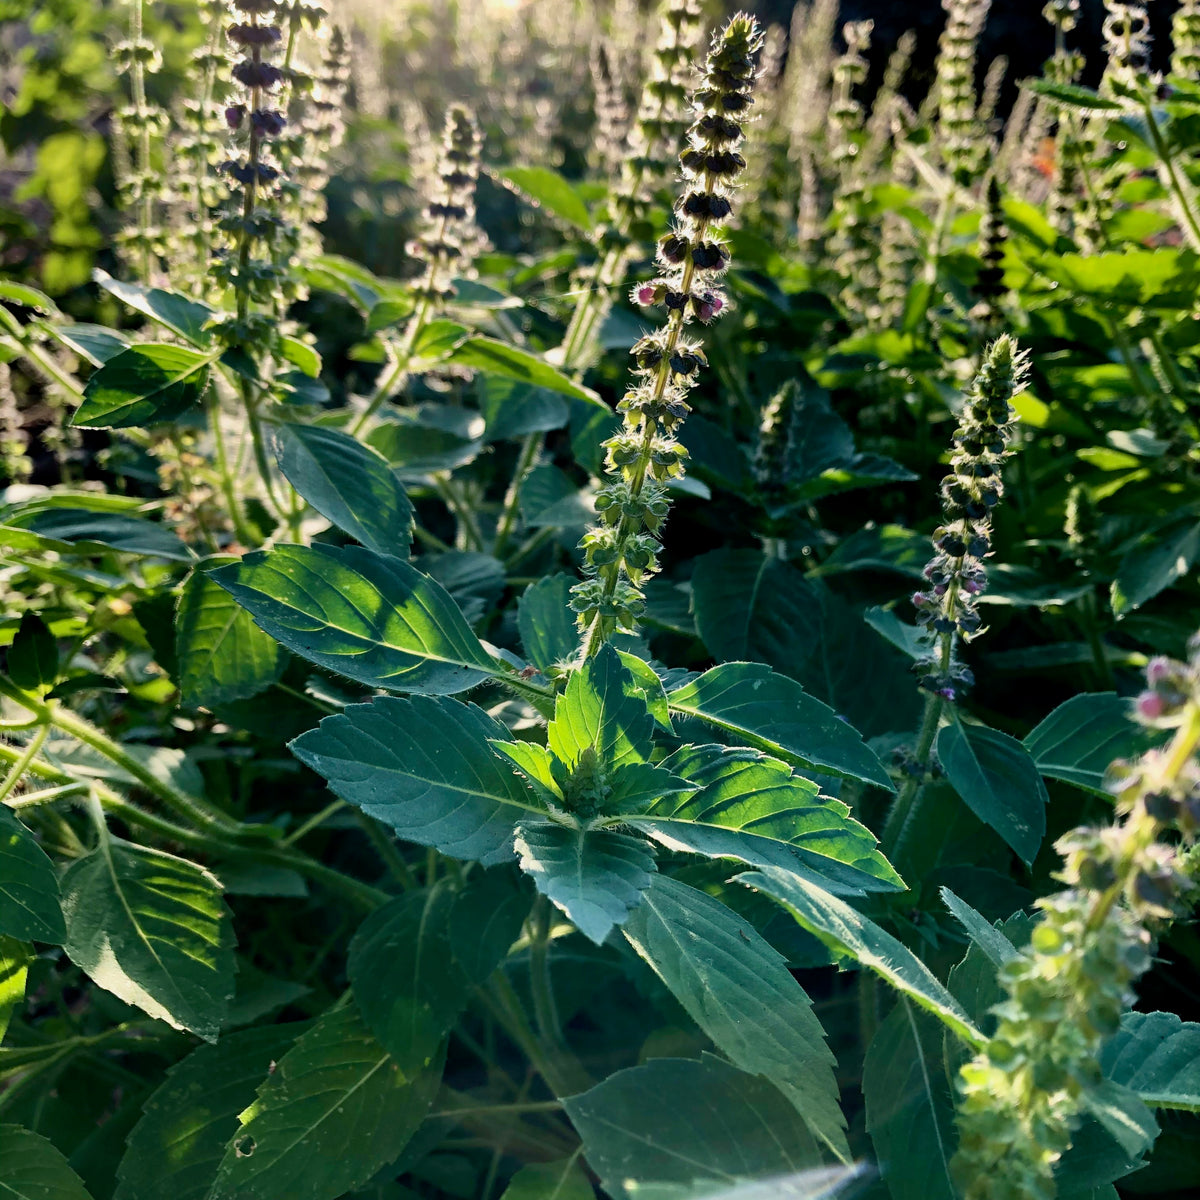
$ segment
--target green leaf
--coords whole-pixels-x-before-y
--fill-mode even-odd
[[[308,661],[372,687],[448,695],[471,687],[499,670],[444,589],[402,560],[357,547],[282,545],[246,556],[240,563],[213,570],[209,576],[234,596],[265,632]]]
[[[784,959],[758,932],[716,899],[679,881],[656,874],[623,928],[624,935],[723,1055],[741,1070],[770,1079],[795,1106],[816,1136],[844,1161],[850,1157],[833,1069],[835,1061],[807,995],[789,972]]]
[[[12,525],[26,529],[52,543],[48,548],[62,551],[90,554],[107,549],[176,561],[193,562],[194,557],[173,532],[163,525],[116,512],[96,512],[80,507],[54,507],[27,513],[14,514],[9,520]]]
[[[88,323],[57,323],[46,327],[48,332],[64,345],[96,367],[100,367],[127,348],[131,344],[125,335],[105,327]]]
[[[613,767],[646,761],[652,752],[654,723],[643,694],[611,644],[605,643],[597,654],[571,675],[566,688],[557,699],[554,718],[549,724],[547,735],[548,746],[558,760],[568,767],[574,767],[585,749],[593,748],[604,766]]]
[[[694,791],[664,796],[645,813],[630,817],[630,823],[671,850],[699,853],[712,858],[733,858],[754,866],[771,866],[804,875],[820,886],[840,894],[859,895],[866,891],[898,891],[905,885],[880,852],[870,831],[849,816],[850,809],[839,800],[818,795],[818,785],[794,773],[789,765],[750,749],[687,745],[662,762],[662,769],[692,783]]]
[[[24,1002],[28,967],[35,957],[33,947],[16,939],[0,935],[0,1043],[4,1039],[11,1017]]]
[[[975,815],[995,830],[1026,864],[1033,863],[1045,835],[1048,794],[1030,752],[1020,743],[1008,735],[981,725],[966,725],[956,715],[952,722],[939,731],[935,745],[938,759],[948,780]]]
[[[579,1160],[579,1152],[567,1158],[547,1163],[531,1163],[520,1168],[513,1176],[500,1200],[594,1200],[594,1190]]]
[[[1105,1077],[1132,1090],[1148,1105],[1162,1109],[1200,1112],[1200,1023],[1184,1022],[1175,1014],[1163,1012],[1130,1012],[1123,1015],[1120,1030],[1100,1052],[1100,1063]]]
[[[510,868],[496,868],[482,872],[473,872],[466,886],[456,897],[449,919],[448,932],[453,956],[473,984],[483,983],[503,960],[520,935],[532,901],[532,889],[527,886],[528,881]]]
[[[62,945],[66,932],[61,908],[59,884],[53,864],[35,840],[33,835],[7,806],[0,804],[0,934],[19,939]]]
[[[524,820],[516,829],[515,844],[522,870],[532,877],[538,890],[558,906],[587,938],[600,945],[640,902],[655,870],[654,855],[648,843],[637,837],[604,829],[587,829],[544,820]]]
[[[518,625],[525,655],[534,665],[543,670],[574,659],[578,655],[580,638],[574,614],[569,605],[572,579],[563,573],[542,578],[528,587],[518,601]]]
[[[715,1188],[791,1174],[821,1165],[819,1150],[796,1108],[769,1081],[742,1071],[707,1053],[699,1060],[660,1058],[617,1072],[586,1092],[564,1100],[564,1107],[582,1140],[587,1161],[612,1197],[691,1195],[695,1185],[707,1183]],[[649,1185],[675,1185],[680,1191],[642,1191]]]
[[[456,962],[451,951],[449,923],[455,897],[448,887],[442,886],[409,892],[379,908],[360,926],[349,947],[348,974],[359,1010],[371,1030],[405,1075],[413,1074],[433,1061],[447,1032],[452,1028],[468,998],[472,983]]]
[[[468,339],[452,351],[445,361],[455,365],[502,377],[560,394],[569,396],[609,411],[603,400],[594,392],[572,381],[569,377],[550,365],[541,358],[494,339],[482,336],[475,336]]]
[[[1023,743],[1041,775],[1063,780],[1107,797],[1103,782],[1108,767],[1116,759],[1137,757],[1153,744],[1153,736],[1132,720],[1130,701],[1113,692],[1078,694],[1061,704],[1027,735]]]
[[[178,1029],[185,1029],[211,1041],[216,1039],[234,989],[233,936],[229,913],[222,900],[220,882],[204,868],[174,856],[107,836],[98,849],[71,864],[61,879],[66,930],[64,946],[69,957],[101,987]]]
[[[369,704],[351,706],[290,743],[293,754],[327,780],[334,793],[392,827],[399,837],[435,848],[448,855],[492,865],[512,859],[513,825],[529,812],[541,812],[532,794],[514,772],[496,757],[487,740],[510,740],[508,731],[477,707],[446,699],[379,697]]]
[[[1136,1093],[1110,1079],[1083,1090],[1081,1100],[1083,1109],[1099,1122],[1104,1129],[1129,1157],[1137,1158],[1152,1146],[1160,1131],[1152,1112]]]
[[[721,549],[697,558],[692,578],[692,601],[699,635],[713,655],[724,662],[764,662],[776,668],[810,654],[820,634],[820,598],[815,589],[793,565],[755,550]]]
[[[939,893],[946,906],[964,928],[974,945],[978,946],[997,970],[1009,962],[1019,957],[1019,952],[1004,934],[978,912],[959,898],[948,888],[944,886],[939,889]]]
[[[368,435],[367,441],[404,478],[420,480],[437,471],[451,470],[472,462],[482,448],[483,419],[471,410],[443,407],[443,411],[429,405],[414,409],[390,411],[388,419],[379,422]]]
[[[274,451],[282,472],[297,491],[316,510],[370,550],[408,559],[414,520],[412,507],[406,492],[382,455],[341,431],[320,426],[285,423],[273,428]]]
[[[480,406],[486,421],[486,437],[488,441],[520,438],[536,432],[544,432],[564,427],[569,421],[570,407],[562,395],[544,388],[534,387],[497,376],[485,376],[477,390],[480,394]]]
[[[923,962],[895,938],[843,901],[799,877],[772,867],[765,867],[758,871],[737,875],[735,880],[769,895],[787,908],[798,921],[826,945],[878,974],[894,988],[934,1014],[967,1043],[976,1047],[983,1043],[983,1036],[952,996]]]
[[[239,1117],[241,1128],[230,1141],[208,1200],[333,1200],[368,1182],[377,1170],[397,1159],[426,1115],[441,1080],[441,1063],[409,1078],[373,1037],[352,1003],[325,1014],[278,1062],[274,1071],[259,1088],[256,1100]]]
[[[1099,115],[1121,113],[1125,106],[1118,101],[1101,96],[1093,90],[1082,86],[1043,79],[1026,79],[1019,86],[1044,97],[1056,106],[1085,115]]]
[[[1157,533],[1151,541],[1130,551],[1121,562],[1111,586],[1110,600],[1113,613],[1119,618],[1138,608],[1186,575],[1200,554],[1200,524],[1190,520]]]
[[[411,361],[421,364],[433,365],[445,359],[446,355],[465,338],[468,332],[466,327],[456,322],[445,319],[431,320],[421,328],[412,347]]]
[[[238,1130],[238,1113],[245,1109],[276,1060],[304,1026],[298,1023],[247,1030],[223,1035],[218,1045],[201,1045],[169,1069],[163,1081],[145,1103],[141,1118],[128,1138],[124,1154],[117,1169],[118,1184],[112,1200],[206,1200],[228,1143]]]
[[[715,658],[728,662],[762,662],[797,681],[806,692],[833,709],[866,737],[913,728],[919,719],[918,695],[908,659],[890,646],[864,638],[862,616],[850,603],[790,564],[755,551],[723,549],[698,558],[692,577],[692,601],[698,632]],[[921,551],[922,563],[928,552],[927,543]]]
[[[698,718],[790,763],[838,776],[856,778],[890,790],[895,790],[882,763],[852,727],[836,717],[832,710],[806,693],[797,682],[757,663],[726,663],[712,669],[669,693],[668,700],[672,712]]]
[[[314,379],[320,375],[321,367],[321,357],[315,348],[299,338],[285,335],[280,339],[281,358],[290,363],[307,376]]]
[[[58,677],[59,659],[57,642],[44,622],[35,612],[28,611],[23,614],[16,634],[7,651],[7,671],[10,679],[20,689],[31,692],[54,685]]]
[[[60,1151],[45,1137],[14,1124],[0,1125],[0,1163],[2,1167],[0,1178],[0,1193],[8,1200],[92,1200],[82,1182]]]
[[[954,1127],[955,1103],[942,1060],[942,1029],[926,1014],[918,1010],[903,996],[875,1033],[864,1059],[862,1087],[866,1108],[866,1122],[891,1200],[957,1200],[959,1194],[950,1177],[949,1161],[957,1144]]]
[[[181,591],[176,619],[177,680],[184,706],[210,708],[256,695],[279,679],[287,658],[276,641],[256,627],[249,613],[204,571],[198,570],[192,573]]]
[[[197,406],[208,385],[212,356],[171,344],[134,344],[109,360],[88,379],[84,389],[84,399],[72,417],[71,425],[87,428],[131,428],[172,421]]]
[[[148,317],[196,346],[203,347],[211,343],[213,333],[203,327],[216,315],[216,310],[204,303],[164,289],[144,287],[140,285],[114,279],[102,270],[97,270],[94,275],[95,281],[108,292],[136,311]]]
[[[59,309],[50,297],[36,288],[11,280],[2,280],[0,284],[0,300],[33,309],[48,316],[59,315]]]
[[[577,190],[558,173],[546,167],[529,167],[517,166],[503,169],[498,172],[500,178],[536,207],[541,208],[585,233],[591,231],[592,223],[587,207]]]

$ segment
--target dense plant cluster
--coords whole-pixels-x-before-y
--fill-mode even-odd
[[[550,1200],[864,1196],[874,1200],[1087,1200],[1195,1194],[1200,1187],[1200,953],[1194,926],[1200,870],[1200,320],[1200,10],[1103,1],[1101,58],[1081,52],[1086,5],[1052,0],[1028,35],[1045,45],[1044,71],[1013,86],[986,53],[987,0],[945,0],[942,36],[927,48],[829,0],[800,0],[786,28],[698,0],[404,0],[387,10],[286,0],[16,1],[6,11],[0,380],[0,1194],[39,1200]]]

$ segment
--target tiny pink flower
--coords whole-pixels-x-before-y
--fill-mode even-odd
[[[651,284],[643,284],[635,289],[634,298],[636,303],[640,305],[645,306],[655,303],[657,289]]]
[[[1146,720],[1155,720],[1161,717],[1166,709],[1166,702],[1157,692],[1147,691],[1139,695],[1136,702],[1137,713]]]

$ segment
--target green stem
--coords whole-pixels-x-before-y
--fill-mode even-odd
[[[1192,250],[1200,253],[1200,226],[1190,204],[1186,189],[1178,173],[1176,165],[1159,128],[1152,104],[1143,102],[1143,112],[1166,182],[1178,205],[1182,224]]]
[[[550,970],[549,957],[551,926],[551,915],[547,898],[539,893],[535,899],[530,918],[530,981],[538,1030],[543,1042],[555,1056],[561,1056],[567,1049],[563,1040]]]
[[[30,764],[36,757],[48,735],[50,727],[49,722],[43,722],[15,760],[0,785],[0,803],[9,796],[20,780]]]
[[[521,487],[532,469],[539,455],[542,444],[542,432],[532,432],[525,437],[504,502],[502,513],[497,526],[493,547],[493,556],[501,560],[516,524],[519,512]]]
[[[932,691],[926,694],[923,716],[914,753],[913,770],[906,778],[889,812],[881,838],[882,849],[887,857],[899,856],[907,839],[907,834],[915,816],[914,802],[921,787],[927,779],[929,758],[938,729],[945,702],[943,697]],[[940,634],[939,666],[943,674],[948,671],[952,658],[954,633]]]
[[[227,450],[221,423],[221,411],[220,398],[215,384],[210,384],[206,400],[206,408],[214,444],[214,457],[220,486],[228,512],[238,538],[247,548],[259,541],[248,524],[237,495],[233,478],[228,461]]]
[[[64,799],[71,799],[89,792],[91,785],[84,782],[76,782],[31,792],[5,802],[11,810],[17,811],[49,805]]]
[[[329,818],[343,809],[349,807],[346,801],[338,799],[332,802],[311,817],[281,841],[280,845],[284,847],[290,847],[299,841],[310,832],[317,828]]]

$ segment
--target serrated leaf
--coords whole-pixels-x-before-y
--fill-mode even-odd
[[[538,890],[558,906],[587,938],[600,945],[640,902],[656,868],[650,845],[640,838],[604,829],[586,829],[544,820],[524,820],[516,828],[515,843],[522,870],[532,877]]]
[[[230,1141],[208,1200],[333,1200],[369,1181],[375,1172],[398,1157],[426,1115],[441,1080],[440,1062],[412,1077],[405,1075],[371,1034],[352,1004],[325,1014],[278,1062],[275,1070],[260,1087],[255,1102],[240,1115],[241,1128]]]
[[[533,202],[534,206],[542,209],[584,232],[589,232],[592,227],[590,215],[582,198],[573,186],[559,174],[550,168],[538,166],[530,167],[516,166],[503,169],[498,172],[501,179],[505,181],[517,192]]]
[[[574,658],[578,654],[580,635],[569,602],[573,580],[566,575],[557,574],[540,579],[525,590],[518,603],[518,625],[525,655],[537,668],[546,669]]]
[[[53,864],[35,840],[33,835],[7,806],[0,805],[0,934],[23,940],[62,945],[66,933],[60,901],[59,883]]]
[[[964,724],[956,717],[939,731],[935,745],[938,759],[948,780],[975,815],[995,830],[1026,864],[1033,863],[1045,835],[1048,797],[1044,783],[1028,750],[1014,738],[985,726]]]
[[[1121,562],[1111,586],[1111,605],[1114,615],[1121,617],[1138,608],[1186,575],[1200,554],[1200,525],[1190,520],[1159,533],[1149,542],[1130,551]]]
[[[219,568],[209,575],[249,611],[258,626],[289,649],[315,664],[372,687],[448,695],[471,687],[499,670],[444,589],[405,561],[358,547],[282,545],[246,556],[240,563]]]
[[[367,1024],[403,1072],[410,1076],[430,1063],[467,1000],[472,984],[452,955],[448,921],[456,898],[447,886],[408,892],[377,909],[361,924],[349,947],[348,974],[359,1010]]]
[[[26,691],[34,691],[54,684],[58,676],[59,656],[56,640],[40,616],[30,610],[22,615],[20,624],[7,652],[7,673],[12,682],[19,688]]]
[[[2,1167],[0,1185],[6,1200],[92,1200],[79,1177],[59,1150],[45,1137],[14,1124],[0,1125],[0,1163]]]
[[[843,901],[803,879],[772,867],[765,867],[758,871],[737,875],[735,880],[769,895],[787,908],[799,922],[826,945],[878,974],[892,986],[932,1013],[970,1045],[978,1047],[985,1040],[958,1003],[921,960],[890,934]]]
[[[1005,935],[978,912],[959,898],[948,888],[943,886],[938,890],[943,902],[963,927],[974,945],[978,946],[997,970],[1018,957],[1019,953]]]
[[[1200,1112],[1200,1023],[1184,1022],[1175,1014],[1163,1012],[1144,1013],[1131,1011],[1122,1017],[1120,1030],[1102,1049],[1099,1058],[1105,1077],[1132,1090],[1148,1105],[1162,1109]]]
[[[479,708],[448,699],[380,697],[368,704],[352,705],[290,743],[293,754],[327,780],[334,793],[392,827],[399,837],[435,848],[448,855],[493,865],[512,858],[512,828],[525,814],[542,811],[528,788],[492,751],[488,739],[510,740],[511,734]]]
[[[278,643],[255,625],[249,613],[227,592],[202,571],[194,571],[181,591],[176,621],[177,679],[185,706],[211,708],[256,695],[279,679],[286,659]]]
[[[220,882],[204,868],[169,854],[108,837],[97,850],[74,862],[61,878],[66,932],[64,947],[70,958],[98,985],[178,1029],[185,1029],[211,1041],[216,1039],[234,989],[233,936],[229,913],[222,900]]]
[[[957,1200],[959,1194],[950,1177],[949,1162],[957,1142],[954,1129],[955,1103],[942,1060],[942,1028],[903,996],[875,1033],[864,1059],[862,1087],[866,1108],[866,1124],[874,1145],[883,1178],[893,1200]]]
[[[197,406],[208,384],[212,356],[171,343],[133,344],[109,360],[90,377],[84,389],[84,399],[72,417],[71,425],[87,428],[132,428],[171,421]]]
[[[272,432],[275,453],[280,469],[299,494],[322,515],[372,551],[408,559],[414,521],[413,510],[407,494],[383,456],[342,431],[319,426],[287,423],[275,426]]]
[[[602,764],[611,767],[646,761],[653,747],[654,720],[650,713],[643,693],[611,644],[605,643],[598,652],[571,675],[566,688],[557,699],[554,718],[549,724],[547,735],[548,746],[558,760],[573,768],[586,748],[595,749]]]
[[[28,967],[35,957],[32,946],[13,938],[0,935],[0,1042],[2,1042],[13,1014],[24,1003]]]
[[[838,718],[828,706],[808,695],[799,683],[758,663],[729,662],[715,667],[669,693],[668,700],[671,711],[699,718],[772,755],[779,756],[792,763],[839,776],[856,778],[890,790],[895,790],[883,764],[852,727]]]
[[[833,1069],[834,1059],[808,997],[791,975],[783,957],[753,928],[717,900],[676,880],[656,874],[623,928],[624,935],[719,1050],[739,1069],[769,1078],[793,1103],[816,1136],[844,1160],[850,1157]]]
[[[1103,780],[1108,768],[1116,759],[1137,757],[1154,743],[1154,736],[1132,719],[1130,701],[1111,692],[1078,694],[1061,704],[1027,735],[1023,743],[1041,775],[1062,780],[1106,796]]]
[[[272,1064],[306,1025],[290,1024],[247,1030],[222,1036],[218,1044],[200,1046],[167,1070],[165,1081],[147,1098],[141,1118],[129,1136],[117,1171],[118,1183],[112,1200],[206,1200],[228,1143],[239,1128],[237,1117],[253,1099],[256,1090],[268,1076]]]
[[[100,269],[94,273],[95,281],[108,292],[130,307],[155,321],[195,345],[203,347],[211,343],[212,333],[203,327],[216,315],[216,310],[204,303],[160,288],[149,288],[133,283],[116,280]]]
[[[898,891],[905,885],[881,853],[871,832],[849,816],[849,807],[835,799],[818,795],[818,785],[794,773],[790,765],[751,749],[714,746],[681,748],[663,762],[662,768],[690,782],[696,790],[685,794],[667,795],[645,813],[630,817],[630,823],[670,849],[691,851],[715,858],[733,858],[754,866],[772,866],[806,875],[819,885],[840,894],[859,895],[866,891]]]
[[[502,377],[577,399],[608,411],[608,407],[596,393],[574,382],[566,375],[550,365],[541,358],[500,341],[482,336],[474,336],[461,343],[443,360],[455,365]]]
[[[608,1194],[615,1197],[655,1195],[644,1188],[671,1184],[689,1190],[672,1194],[689,1195],[698,1184],[730,1187],[753,1180],[770,1179],[820,1166],[820,1154],[810,1132],[790,1102],[769,1081],[742,1071],[707,1053],[700,1060],[660,1058],[617,1072],[585,1093],[564,1100],[565,1109],[583,1141],[585,1156]]]

